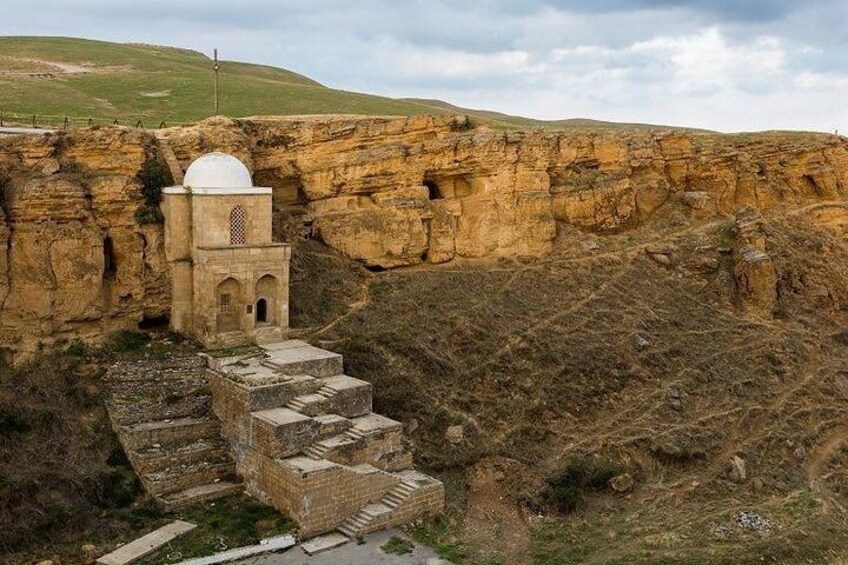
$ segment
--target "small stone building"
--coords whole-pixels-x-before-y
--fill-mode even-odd
[[[287,338],[289,321],[288,297],[290,249],[288,245],[272,242],[272,189],[253,186],[250,172],[238,158],[222,153],[209,153],[198,158],[188,167],[182,185],[164,188],[162,209],[165,217],[165,238],[166,256],[171,266],[172,282],[171,326],[174,330],[195,336],[207,347],[226,347],[254,342],[265,343]]]

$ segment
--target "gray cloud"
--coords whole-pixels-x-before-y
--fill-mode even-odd
[[[848,8],[843,0],[458,0],[360,1],[324,0],[249,0],[239,3],[210,0],[159,0],[108,2],[101,0],[31,0],[28,11],[8,4],[19,0],[0,0],[6,16],[0,22],[0,33],[83,36],[111,40],[171,44],[208,51],[217,46],[227,58],[286,66],[334,87],[399,96],[439,97],[455,103],[547,118],[581,116],[732,129],[786,127],[816,129],[848,128],[848,112],[841,101],[848,77]]]

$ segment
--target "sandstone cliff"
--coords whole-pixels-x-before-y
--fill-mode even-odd
[[[241,120],[211,119],[191,127],[160,131],[161,142],[148,133],[122,128],[91,129],[40,137],[20,137],[0,141],[0,179],[4,197],[0,226],[0,346],[26,353],[45,338],[96,337],[112,329],[135,326],[141,319],[165,315],[169,308],[169,276],[162,252],[162,232],[159,225],[138,225],[134,215],[141,201],[136,173],[147,159],[163,159],[162,143],[183,169],[200,154],[218,149],[239,156],[253,171],[256,184],[273,187],[276,215],[295,213],[303,220],[306,234],[319,238],[335,249],[376,269],[505,256],[541,256],[578,233],[613,234],[644,225],[665,210],[692,222],[727,216],[749,204],[764,212],[844,199],[848,186],[848,144],[837,136],[811,134],[724,135],[655,131],[615,134],[573,134],[546,132],[503,132],[473,128],[464,118],[366,118],[324,117]],[[768,310],[770,296],[757,300],[756,310]],[[742,287],[754,289],[741,271]]]

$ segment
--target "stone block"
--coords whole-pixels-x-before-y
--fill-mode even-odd
[[[284,408],[277,408],[253,413],[252,440],[252,446],[263,454],[272,457],[286,457],[298,453],[302,448],[312,444],[316,440],[320,426],[318,422],[300,413]]]
[[[340,375],[342,371],[342,356],[310,345],[298,340],[289,340],[281,343],[264,345],[263,348],[268,355],[263,364],[281,374],[288,375],[308,375],[319,378]]]

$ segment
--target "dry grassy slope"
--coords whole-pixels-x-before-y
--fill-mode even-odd
[[[843,234],[812,222],[809,211],[766,218],[767,247],[779,273],[776,317],[759,318],[743,313],[732,274],[733,257],[718,250],[733,243],[733,226],[725,221],[692,223],[670,212],[634,232],[599,240],[586,235],[548,259],[407,269],[369,276],[312,247],[300,247],[295,254],[293,301],[301,335],[345,354],[349,373],[375,382],[376,410],[418,425],[412,435],[418,447],[418,461],[447,473],[458,466],[473,486],[455,501],[455,517],[469,511],[464,524],[457,517],[449,532],[465,543],[469,561],[499,558],[502,562],[575,563],[698,563],[779,562],[821,562],[846,548],[848,433],[848,366],[845,325],[848,318],[848,246]],[[543,478],[568,460],[610,460],[637,477],[636,491],[625,496],[607,491],[592,495],[573,516],[532,519],[519,502],[535,496]],[[753,510],[779,526],[764,537],[738,527],[732,519],[739,510]],[[749,477],[740,485],[726,479],[726,465],[734,454],[746,460]],[[645,246],[672,248],[672,267],[660,266],[646,255]],[[467,441],[453,448],[443,439],[447,425],[464,424]],[[320,294],[322,308],[316,307],[316,286],[337,289],[337,295]],[[599,250],[581,243],[600,240]]]

